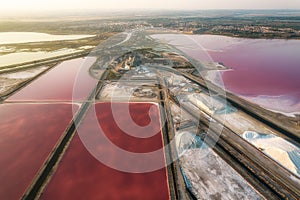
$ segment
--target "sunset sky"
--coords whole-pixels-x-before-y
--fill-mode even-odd
[[[120,9],[178,9],[198,10],[205,9],[300,9],[300,0],[149,0],[82,0],[5,0],[0,3],[0,12],[27,11],[36,11],[47,10],[51,11],[60,10],[69,10],[92,9],[104,9],[102,10]]]

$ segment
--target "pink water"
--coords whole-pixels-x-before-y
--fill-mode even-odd
[[[224,65],[232,68],[234,70],[223,73],[223,80],[227,89],[236,93],[244,95],[251,95],[255,96],[260,95],[269,95],[273,96],[284,95],[291,95],[300,98],[300,55],[299,57],[300,49],[300,41],[270,40],[246,40],[238,44],[227,49],[222,52],[216,52],[208,51],[214,61],[224,63]]]
[[[72,110],[78,109],[78,106],[70,104],[2,104],[0,107],[0,131],[0,180],[1,184],[0,191],[0,199],[20,199],[27,188],[28,188],[40,169],[63,134],[70,122],[73,116]]]
[[[193,58],[202,61],[207,61],[220,62],[233,70],[222,71],[222,77],[225,88],[232,92],[258,104],[273,110],[291,113],[300,111],[300,40],[288,40],[276,39],[272,40],[260,39],[251,39],[235,38],[223,36],[207,35],[176,35],[172,34],[166,35],[155,35],[156,38],[164,39],[178,48]],[[212,82],[219,82],[210,77]]]
[[[79,133],[75,135],[58,168],[42,195],[40,199],[54,199],[61,200],[86,199],[105,200],[109,199],[113,200],[126,199],[130,200],[139,199],[149,199],[166,200],[170,199],[168,184],[167,170],[165,166],[165,160],[163,151],[159,151],[152,157],[142,154],[133,158],[120,153],[105,140],[108,139],[116,146],[130,152],[146,153],[154,151],[163,147],[163,140],[160,128],[155,136],[141,139],[130,136],[117,126],[113,114],[112,103],[97,103],[94,110],[90,109],[87,115],[78,129]],[[130,103],[130,114],[135,122],[142,126],[146,125],[150,122],[148,114],[150,108],[154,104],[144,103]],[[139,166],[150,165],[154,163],[161,163],[163,168],[147,172],[140,171],[139,173],[125,172],[118,169],[114,169],[104,162],[95,158],[96,154],[101,157],[106,157],[111,161],[118,164],[114,166],[128,166],[132,169],[136,168],[142,170]],[[159,113],[158,107],[151,113],[155,116],[153,126],[160,126]],[[120,112],[124,122],[130,125],[130,121],[125,112]],[[127,103],[113,103],[113,104],[120,108],[129,106]],[[101,125],[104,135],[99,130]],[[132,132],[138,132],[135,128]],[[156,127],[151,128],[156,129]]]
[[[89,69],[95,61],[97,59],[92,57],[88,57],[86,58],[80,58],[62,62],[62,63],[56,66],[48,72],[44,74],[36,80],[31,83],[7,99],[9,101],[50,101],[59,100],[63,101],[80,100],[84,100],[90,94],[92,90],[97,84],[97,80],[93,78],[89,75]]]

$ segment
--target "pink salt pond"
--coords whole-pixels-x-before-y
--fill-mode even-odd
[[[0,141],[0,178],[1,182],[0,193],[0,199],[20,199],[26,190],[30,185],[52,151],[56,145],[63,136],[66,129],[73,117],[72,109],[77,110],[78,106],[70,104],[2,104],[0,107],[0,128],[1,132]]]
[[[128,135],[117,126],[113,117],[111,105],[121,108],[128,105],[128,103],[96,103],[94,109],[90,110],[80,126],[78,132],[75,136],[65,154],[60,165],[42,195],[40,199],[62,199],[66,200],[71,199],[132,199],[170,199],[168,184],[168,180],[166,167],[161,168],[153,171],[136,173],[120,171],[97,159],[97,155],[104,156],[110,159],[114,163],[120,166],[128,165],[136,169],[140,165],[139,160],[132,160],[119,153],[106,142],[103,136],[108,138],[113,144],[127,151],[143,153],[151,152],[162,148],[163,144],[162,134],[160,130],[155,135],[148,138],[136,138]],[[130,103],[130,114],[135,122],[142,126],[144,126],[150,123],[148,113],[149,109],[154,104],[146,103]],[[154,162],[160,162],[165,166],[165,160],[163,150],[147,161],[150,165]],[[152,112],[153,126],[160,126],[160,120],[158,106]],[[127,115],[121,111],[118,115],[123,116],[123,122],[130,124]],[[99,131],[99,126],[101,126],[101,131]],[[137,130],[131,130],[133,133]],[[151,127],[155,129],[158,127]]]
[[[91,92],[96,85],[98,80],[89,75],[89,70],[92,65],[97,59],[93,57],[88,57],[86,58],[80,58],[62,62],[62,63],[56,66],[49,71],[38,78],[17,92],[7,99],[9,101],[64,101],[81,100],[85,100]]]

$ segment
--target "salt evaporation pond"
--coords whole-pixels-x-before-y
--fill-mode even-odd
[[[300,50],[300,40],[266,39],[252,39],[236,38],[224,36],[208,35],[191,35],[161,34],[159,35],[154,35],[154,38],[162,39],[174,45],[190,56],[199,60],[219,62],[223,64],[230,69],[221,72],[224,84],[226,89],[251,101],[272,110],[283,113],[287,115],[293,115],[300,111],[300,58],[299,54]],[[205,77],[216,83],[212,72],[211,76]]]
[[[31,32],[1,32],[0,35],[0,45],[3,44],[15,44],[20,43],[39,42],[53,41],[68,40],[73,40],[85,38],[89,37],[93,37],[95,35],[54,35],[45,33]]]
[[[33,104],[15,103],[13,104],[4,104],[0,105],[0,131],[0,153],[0,178],[1,182],[0,193],[0,199],[21,199],[25,191],[30,185],[44,164],[55,147],[63,136],[66,129],[73,117],[73,112],[78,110],[78,105],[66,104],[67,103],[44,104],[37,103]]]
[[[158,105],[152,111],[154,123],[151,128],[155,129],[159,128],[157,134],[152,137],[146,138],[138,138],[130,136],[117,126],[111,108],[112,104],[121,110],[129,104],[127,103],[96,103],[94,109],[90,109],[85,118],[79,127],[78,132],[72,140],[57,169],[41,197],[41,199],[59,199],[57,200],[87,199],[170,199],[168,184],[167,170],[166,167],[148,172],[138,173],[125,172],[111,167],[106,163],[98,160],[98,156],[107,158],[109,162],[115,163],[115,166],[127,166],[131,169],[141,170],[143,165],[151,166],[154,163],[159,163],[165,166],[165,159],[163,151],[159,151],[150,159],[142,153],[149,153],[163,147],[163,140],[160,125],[160,118]],[[149,118],[148,114],[149,110],[155,104],[147,103],[129,103],[130,114],[135,122],[142,126],[149,124]],[[111,147],[113,144],[129,152],[137,152],[141,154],[142,158],[138,156],[131,158],[119,153],[116,149]],[[130,126],[130,121],[126,114],[121,111],[118,116],[123,116],[123,121]],[[137,132],[137,129],[131,129],[131,132]],[[98,131],[100,126],[103,131]],[[108,138],[111,142],[105,142]],[[140,132],[138,134],[148,134]]]
[[[89,75],[89,69],[97,59],[94,57],[87,57],[85,58],[79,58],[62,62],[46,73],[11,96],[6,100],[11,101],[59,101],[85,100],[96,85],[98,80]]]
[[[43,59],[46,59],[58,56],[68,55],[74,53],[80,52],[80,50],[74,49],[61,49],[59,50],[54,51],[46,52],[48,51],[30,52],[24,52],[10,53],[5,55],[1,55],[0,58],[0,66],[5,66],[19,64],[27,62],[30,62]]]

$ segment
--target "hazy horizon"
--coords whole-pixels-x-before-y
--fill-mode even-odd
[[[145,16],[173,16],[174,14],[178,15],[187,16],[210,17],[235,16],[295,16],[300,17],[300,9],[166,9],[142,8],[138,9],[134,9],[130,8],[126,9],[80,9],[58,10],[51,10],[45,11],[41,10],[37,11],[31,11],[27,10],[15,12],[8,11],[0,12],[0,20],[22,20],[36,21],[51,20],[63,20],[86,19],[94,19],[122,17],[134,16],[138,17]]]
[[[229,0],[225,1],[221,0],[188,0],[184,1],[180,0],[153,0],[149,1],[141,0],[128,0],[124,1],[116,0],[105,1],[97,0],[67,0],[63,1],[59,0],[11,0],[0,3],[0,12],[14,14],[14,12],[38,12],[47,11],[49,12],[64,11],[97,10],[104,10],[108,11],[121,10],[144,10],[142,9],[157,10],[163,9],[166,10],[191,10],[230,9],[272,9],[300,9],[300,0],[243,0],[241,4],[241,0]]]

